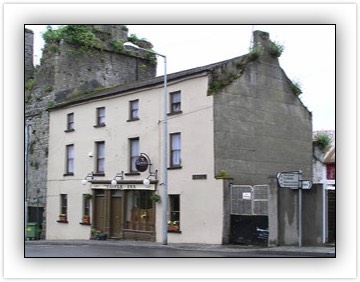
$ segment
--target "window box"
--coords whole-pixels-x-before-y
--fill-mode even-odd
[[[81,224],[86,225],[90,225],[90,216],[89,215],[85,215],[82,217],[82,221]]]
[[[59,216],[59,220],[56,222],[67,223],[68,223],[67,219],[67,215],[65,214],[60,214]]]

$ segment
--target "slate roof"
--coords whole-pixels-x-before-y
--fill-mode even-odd
[[[164,76],[159,76],[154,78],[146,80],[133,82],[102,90],[80,95],[76,97],[70,97],[50,108],[49,111],[54,110],[72,105],[86,101],[95,100],[101,98],[120,95],[127,92],[163,84],[164,80]],[[202,73],[208,73],[217,68],[227,64],[232,61],[236,61],[242,59],[247,55],[243,55],[234,58],[219,62],[207,65],[186,70],[170,74],[167,75],[167,80],[168,82],[179,79]]]

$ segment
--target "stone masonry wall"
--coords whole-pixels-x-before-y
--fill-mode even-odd
[[[25,47],[25,81],[26,81],[32,77],[33,77],[34,73],[33,58],[33,46],[34,36],[33,31],[29,30],[30,29],[25,29],[24,39]]]
[[[116,50],[112,43],[113,39],[123,43],[128,41],[127,28],[121,25],[93,25],[94,30],[99,41],[97,47],[85,52],[77,53],[77,48],[65,42],[61,42],[55,50],[48,45],[45,46],[40,66],[34,71],[32,56],[32,31],[25,30],[25,120],[30,126],[28,173],[28,200],[30,208],[45,207],[46,203],[46,195],[49,119],[47,109],[56,103],[100,89],[109,88],[130,82],[155,77],[156,73],[156,59],[143,52],[136,51],[130,52],[123,50]],[[151,43],[141,40],[142,47],[152,48]],[[45,228],[45,218],[43,218],[43,228]],[[65,128],[65,116],[64,118],[64,130]],[[33,81],[28,80],[33,77]]]

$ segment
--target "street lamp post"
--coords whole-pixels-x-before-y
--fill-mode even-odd
[[[168,163],[167,146],[168,124],[167,111],[168,106],[167,99],[167,63],[166,56],[153,51],[148,49],[142,48],[130,42],[126,42],[123,44],[125,48],[126,47],[130,46],[137,49],[152,53],[163,58],[164,62],[164,90],[163,97],[164,101],[163,124],[163,151],[162,172],[163,190],[161,204],[162,202],[162,244],[166,246],[168,242],[167,233],[167,220],[168,198],[168,175],[167,171]]]

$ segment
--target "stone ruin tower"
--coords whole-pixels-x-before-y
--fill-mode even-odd
[[[45,237],[45,218],[43,218],[46,201],[47,170],[49,118],[47,109],[56,103],[76,98],[101,89],[108,88],[136,81],[149,79],[156,76],[156,58],[148,52],[139,50],[128,52],[123,47],[123,43],[129,41],[145,49],[152,49],[152,44],[133,35],[129,36],[127,27],[123,25],[80,25],[74,26],[67,26],[70,35],[81,27],[92,40],[92,46],[85,46],[68,36],[61,39],[46,40],[40,66],[33,67],[33,45],[34,35],[31,30],[25,28],[25,135],[30,137],[25,139],[25,197],[28,203],[27,222],[37,222],[43,228],[41,238]]]

